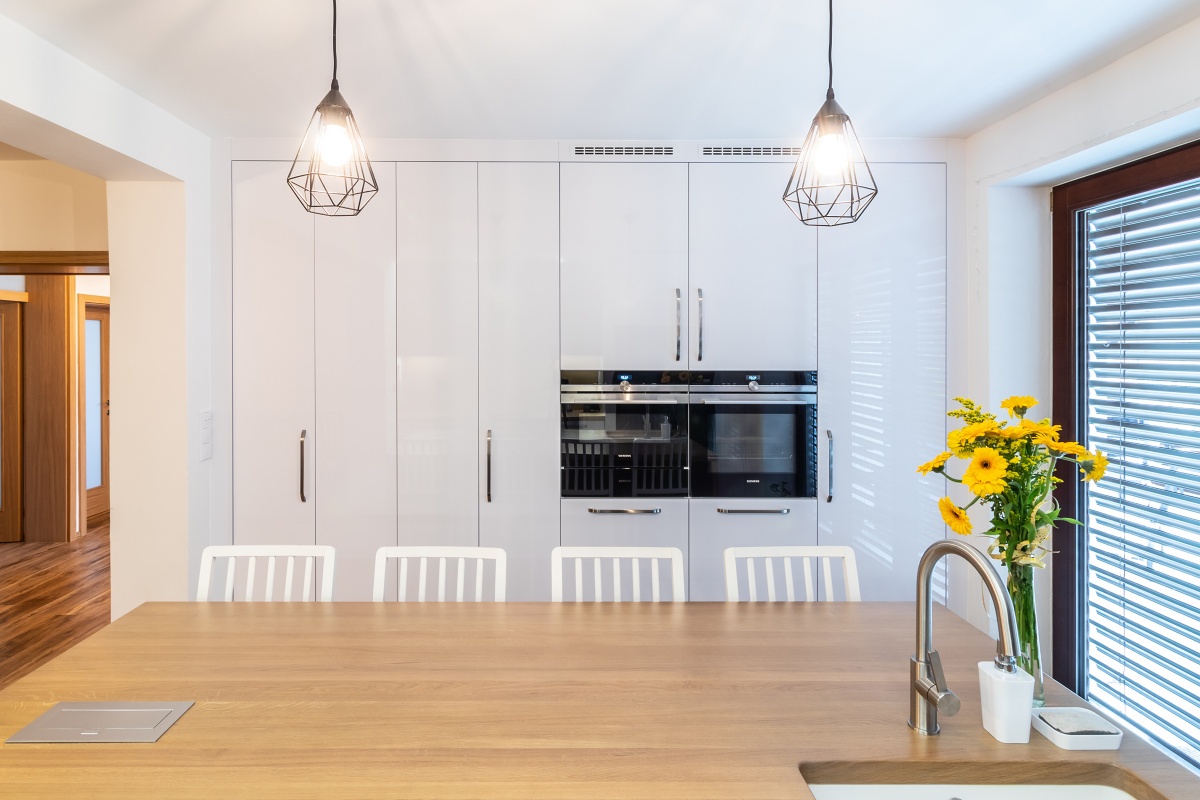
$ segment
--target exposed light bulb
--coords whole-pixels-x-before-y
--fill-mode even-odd
[[[340,125],[331,123],[324,126],[319,147],[321,162],[333,168],[341,168],[349,161],[353,154],[353,145],[346,128]]]
[[[845,169],[849,159],[849,152],[844,135],[831,133],[819,137],[814,146],[812,162],[822,177],[839,177]]]

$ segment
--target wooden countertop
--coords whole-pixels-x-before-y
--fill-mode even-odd
[[[1113,784],[1144,800],[1200,798],[1200,779],[1129,734],[1117,752],[1070,752],[1056,748],[1034,731],[1029,745],[1000,745],[981,729],[976,664],[994,653],[992,640],[940,608],[933,633],[951,686],[963,700],[960,715],[943,719],[943,735],[925,738],[907,729],[909,664],[915,623],[912,604],[146,604],[0,694],[0,741],[61,700],[196,700],[196,704],[157,744],[0,745],[0,796],[27,798],[298,798],[811,798],[803,777],[828,782],[1079,782]],[[1068,703],[1074,696],[1051,684],[1050,705]]]

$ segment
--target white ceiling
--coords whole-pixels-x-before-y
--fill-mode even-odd
[[[825,94],[825,0],[342,0],[339,6],[339,78],[344,93],[368,137],[568,139],[778,139],[802,135]],[[836,0],[835,89],[862,137],[963,137],[1199,16],[1200,0]],[[330,0],[0,0],[0,12],[196,127],[213,136],[298,136],[330,82]]]

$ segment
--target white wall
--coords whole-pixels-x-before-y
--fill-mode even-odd
[[[180,355],[186,347],[186,191],[180,182],[109,182],[108,187],[111,277],[120,305],[110,320],[111,410],[110,422],[111,530],[126,533],[111,536],[113,617],[147,600],[186,600],[188,596],[188,459],[179,456],[187,451],[187,369]],[[152,518],[154,535],[148,535],[143,525]]]
[[[114,256],[112,272],[114,300],[120,315],[113,323],[112,528],[112,612],[115,619],[143,601],[186,597],[186,565],[209,540],[209,462],[200,462],[199,412],[211,407],[210,276],[210,141],[204,135],[7,18],[0,15],[0,141],[113,183],[109,191],[109,250]],[[144,390],[159,403],[149,421],[171,426],[158,437],[143,436],[116,405],[129,390]],[[160,245],[153,269],[138,241],[143,237]],[[150,466],[163,474],[143,484]],[[141,328],[132,336],[129,323],[165,326]],[[127,397],[126,409],[140,408],[138,398]],[[122,456],[137,451],[141,467]],[[162,208],[151,208],[152,196],[165,203]]]
[[[965,376],[963,392],[994,407],[1008,394],[1033,394],[1041,400],[1036,416],[1053,415],[1050,394],[1050,354],[1052,311],[1050,301],[1051,237],[1049,187],[1200,137],[1200,87],[1193,78],[1200,68],[1200,22],[1194,21],[971,136],[966,142],[966,242],[965,279],[953,290],[951,306],[960,305],[964,312],[963,346],[952,352],[951,372]],[[963,569],[953,570],[951,608],[986,630],[989,626],[978,600],[979,583]],[[1038,573],[1043,655],[1048,658],[1051,645],[1050,569]],[[977,530],[987,529],[987,514],[973,517]],[[1055,536],[1074,536],[1072,529],[1063,525]]]

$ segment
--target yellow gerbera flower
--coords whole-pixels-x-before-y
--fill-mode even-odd
[[[1026,419],[1022,419],[1019,425],[1020,429],[1026,433],[1032,434],[1036,436],[1045,436],[1053,441],[1057,441],[1061,430],[1061,425],[1051,425],[1048,419],[1041,422],[1036,422]]]
[[[1078,458],[1091,456],[1088,450],[1075,442],[1060,442],[1044,435],[1040,435],[1034,439],[1035,444],[1046,446],[1048,449]]]
[[[1107,459],[1101,451],[1097,450],[1094,455],[1090,454],[1078,458],[1078,462],[1080,469],[1084,481],[1094,482],[1100,480],[1105,474],[1108,463]]]
[[[966,445],[982,437],[995,433],[1000,430],[1000,425],[993,420],[984,420],[950,432],[947,438],[948,449],[956,454]]]
[[[1035,433],[1022,427],[1021,425],[1017,424],[1000,428],[995,434],[1009,440],[1014,440],[1029,436],[1037,435]]]
[[[955,533],[966,536],[971,534],[972,530],[971,522],[965,510],[956,506],[949,497],[941,497],[938,502],[938,506],[944,521]]]
[[[1001,402],[1000,408],[1008,410],[1010,418],[1014,416],[1021,417],[1032,407],[1039,403],[1033,396],[1011,396]]]
[[[943,452],[932,460],[918,467],[917,471],[923,475],[927,475],[932,471],[942,472],[945,464],[954,454],[950,452]]]
[[[984,496],[1002,493],[1006,487],[1005,476],[1009,463],[998,451],[989,447],[980,447],[974,451],[972,461],[961,480],[976,496]]]

